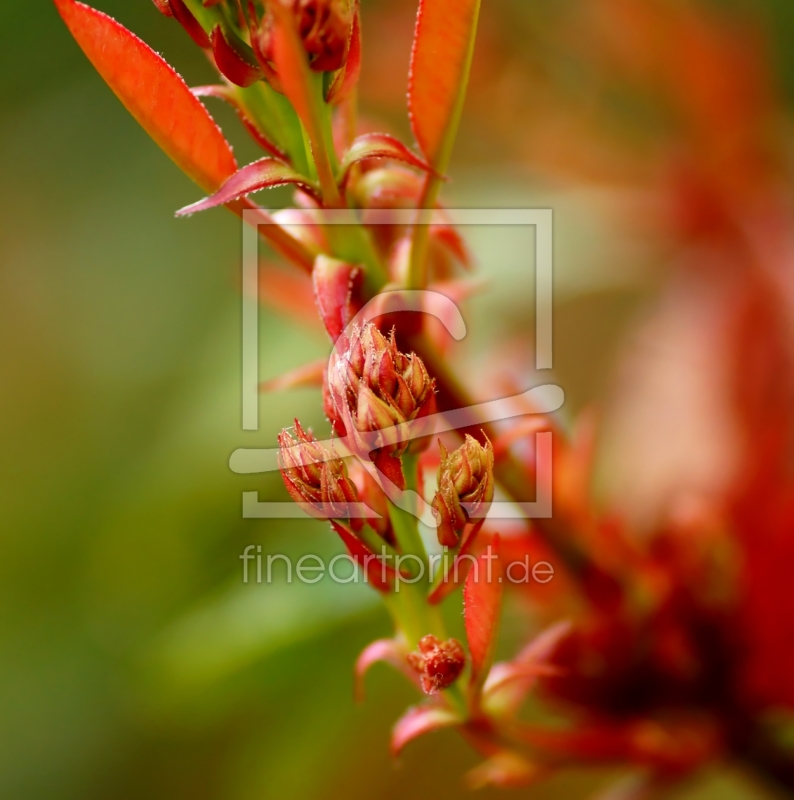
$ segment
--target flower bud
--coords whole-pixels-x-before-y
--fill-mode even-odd
[[[344,462],[317,442],[310,431],[306,433],[296,418],[293,434],[285,428],[278,438],[280,448],[279,463],[284,483],[289,493],[296,502],[313,506],[314,516],[321,518],[345,519],[348,515],[347,510],[348,504],[359,502],[355,486],[348,476]],[[354,530],[360,530],[363,524],[362,519],[351,519],[350,523]]]
[[[310,68],[315,71],[335,71],[344,66],[347,57],[352,21],[352,9],[349,0],[273,0],[273,2],[281,2],[292,14],[298,34],[310,59]],[[262,58],[269,62],[273,61],[272,53],[273,17],[271,12],[265,17],[259,36],[259,51]]]
[[[398,350],[393,334],[385,337],[374,324],[369,323],[361,328],[355,328],[349,338],[346,352],[333,363],[327,377],[326,409],[339,435],[351,434],[363,452],[377,451],[375,461],[390,479],[402,487],[399,458],[410,446],[405,427],[408,423],[431,413],[435,406],[435,387],[421,359],[414,354],[406,355]],[[356,437],[357,433],[374,435]]]
[[[433,635],[427,635],[418,642],[418,652],[409,653],[407,657],[408,663],[420,676],[422,687],[426,694],[434,694],[449,687],[458,679],[464,668],[466,660],[465,653],[460,643],[455,639],[450,639],[443,642]]]
[[[494,479],[493,475],[494,459],[493,447],[487,439],[485,447],[467,434],[463,445],[449,455],[440,441],[441,459],[438,487],[432,506],[436,518],[439,522],[438,539],[443,546],[456,546],[461,532],[471,518],[484,518],[494,495]]]

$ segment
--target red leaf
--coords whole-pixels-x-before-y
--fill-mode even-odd
[[[435,705],[423,705],[409,708],[407,712],[398,721],[393,728],[391,744],[392,754],[396,757],[408,743],[425,734],[462,723],[460,717],[446,707]]]
[[[393,136],[379,133],[369,133],[361,136],[356,139],[346,153],[340,167],[342,185],[345,183],[350,168],[357,163],[372,158],[386,158],[401,161],[428,172],[434,173],[434,169]]]
[[[430,163],[437,166],[444,151],[448,132],[453,132],[462,107],[480,4],[479,0],[420,0],[414,38],[409,81],[409,111],[413,131],[420,148]]]
[[[219,206],[241,198],[259,190],[290,184],[298,184],[308,191],[315,191],[310,182],[282,161],[268,157],[243,167],[227,180],[218,192],[207,198],[177,211],[175,216],[185,216]]]
[[[360,10],[360,2],[356,0],[346,63],[344,68],[338,71],[328,92],[325,102],[335,105],[343,104],[357,84],[360,76],[362,56]]]
[[[208,49],[211,45],[210,39],[206,32],[192,13],[182,0],[168,0],[172,16],[178,21],[197,45],[203,49]]]
[[[434,580],[433,586],[428,596],[428,603],[435,605],[441,602],[462,583],[466,581],[472,565],[471,556],[471,551],[476,540],[478,534],[484,523],[484,518],[467,524],[462,535],[458,552],[454,553],[451,561],[444,561],[442,565],[447,564],[449,568],[444,573],[441,569]]]
[[[190,89],[196,97],[212,97],[223,100],[234,108],[239,118],[253,139],[266,151],[275,157],[287,161],[289,156],[269,139],[261,130],[235,95],[234,90],[227,86],[221,85],[206,85]]]
[[[321,318],[332,341],[336,342],[359,309],[361,304],[358,296],[364,272],[359,268],[326,256],[321,255],[316,258],[312,276],[316,303],[319,309]]]
[[[476,564],[472,566],[464,588],[464,611],[465,625],[472,662],[472,683],[482,683],[492,661],[496,643],[500,610],[503,592],[502,571],[501,564],[498,558],[499,538],[498,534],[493,537],[492,542],[479,557]]]
[[[406,659],[407,651],[404,642],[393,639],[382,639],[373,642],[364,649],[356,661],[355,670],[355,695],[358,702],[362,701],[364,697],[364,678],[369,669],[376,663],[381,662],[387,663],[405,674],[416,687],[421,689],[418,675],[408,664]]]
[[[344,524],[336,520],[331,520],[332,527],[340,537],[345,545],[351,557],[366,574],[368,582],[375,588],[382,592],[389,592],[392,588],[391,583],[395,574],[394,568],[378,559],[364,543]]]
[[[76,41],[102,77],[134,117],[171,159],[206,191],[215,191],[237,168],[230,146],[208,112],[175,71],[157,54],[136,36],[107,15],[73,0],[55,0],[56,7]]]
[[[220,72],[233,83],[242,87],[250,86],[263,76],[262,70],[255,61],[253,57],[247,58],[245,52],[246,45],[235,37],[231,32],[222,30],[222,26],[218,25],[212,31],[212,48],[216,64]]]
[[[155,5],[161,13],[168,17],[173,17],[173,12],[171,8],[169,0],[153,0]]]

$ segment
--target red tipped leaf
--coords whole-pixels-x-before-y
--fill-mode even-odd
[[[180,76],[156,53],[137,37],[109,16],[74,0],[55,0],[55,5],[78,44],[103,78],[128,110],[170,158],[206,191],[213,192],[238,169],[231,148],[213,119],[198,99],[194,97]]]
[[[218,192],[207,198],[177,211],[176,216],[185,216],[232,202],[260,190],[290,184],[298,184],[308,191],[312,192],[316,191],[307,179],[295,172],[290,166],[279,160],[272,158],[264,158],[241,169],[228,179]]]
[[[287,154],[267,137],[249,114],[244,106],[235,95],[235,90],[226,85],[207,85],[191,88],[192,93],[197,97],[211,97],[223,100],[234,108],[239,118],[252,138],[266,151],[275,157],[284,160],[288,160]]]
[[[377,133],[370,133],[358,137],[345,154],[340,167],[341,181],[345,182],[350,169],[354,164],[372,158],[383,158],[401,161],[424,171],[434,173],[433,168],[414,153],[407,147],[394,137],[387,134]]]
[[[391,592],[395,569],[379,559],[345,524],[335,520],[331,520],[332,527],[341,538],[351,557],[361,569],[365,572],[367,580],[373,587],[382,592]]]
[[[232,33],[218,25],[213,29],[211,43],[216,65],[221,73],[233,83],[242,87],[250,86],[262,77],[263,73],[251,52],[250,57],[246,51],[250,49]]]
[[[336,75],[326,97],[326,102],[335,105],[343,104],[357,84],[360,76],[362,57],[360,10],[360,2],[356,0],[346,64]]]
[[[405,644],[397,639],[381,639],[373,642],[364,649],[357,659],[355,667],[355,697],[360,703],[364,697],[364,678],[371,667],[375,664],[381,662],[386,663],[402,672],[416,687],[420,688],[418,675],[408,664],[406,659],[407,651]]]
[[[359,295],[363,277],[361,268],[321,255],[316,259],[312,276],[316,303],[319,309],[322,320],[331,339],[335,342],[353,318],[361,306]]]
[[[483,681],[492,662],[497,638],[498,627],[503,591],[503,580],[501,564],[498,558],[499,536],[495,535],[492,542],[478,558],[477,563],[473,565],[464,587],[464,618],[472,665],[472,682],[476,684]]]
[[[472,55],[480,4],[479,0],[420,0],[415,31],[409,80],[409,110],[412,128],[418,144],[428,161],[441,171],[445,170],[465,95]]]
[[[393,728],[391,746],[393,756],[397,756],[408,743],[421,736],[434,731],[460,724],[462,720],[452,711],[442,706],[434,705],[423,705],[409,708],[407,712],[398,721]]]

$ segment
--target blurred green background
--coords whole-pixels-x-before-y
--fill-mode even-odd
[[[322,427],[317,393],[298,391],[262,398],[260,432],[244,435],[239,424],[239,225],[221,210],[177,222],[172,211],[198,198],[200,193],[154,146],[91,69],[48,2],[5,0],[0,5],[0,209],[0,470],[0,574],[0,797],[18,800],[45,798],[335,798],[458,797],[461,775],[476,759],[454,734],[442,733],[416,743],[395,768],[388,755],[389,726],[415,697],[399,676],[375,668],[368,681],[368,702],[356,707],[352,700],[352,663],[367,642],[390,631],[387,617],[364,587],[241,584],[239,555],[247,544],[261,544],[266,553],[342,552],[323,524],[242,520],[241,492],[258,488],[261,497],[283,497],[279,479],[234,476],[227,461],[235,447],[269,445],[294,416]],[[572,412],[602,394],[621,335],[654,286],[653,255],[614,228],[603,197],[554,192],[532,181],[479,139],[476,118],[466,124],[449,204],[554,206],[557,216],[557,370]],[[148,0],[96,2],[164,54],[193,85],[210,81],[212,72],[177,26],[163,19]],[[476,306],[484,352],[511,325],[516,334],[528,310],[510,289],[523,264],[475,234],[482,271],[493,278],[494,295]],[[323,339],[271,311],[262,314],[262,376],[276,374],[328,351]],[[522,795],[534,797],[582,797],[610,777],[570,775]],[[754,797],[752,788],[733,775],[718,774],[680,796]],[[528,26],[540,24],[551,3],[485,2],[485,14],[526,16]],[[782,43],[794,32],[794,6],[784,0],[766,7]],[[213,106],[244,163],[258,156],[230,114]],[[410,2],[365,3],[365,14],[397,8],[410,21]],[[783,66],[784,81],[791,87],[794,71]],[[396,130],[406,131],[404,119],[392,117]]]

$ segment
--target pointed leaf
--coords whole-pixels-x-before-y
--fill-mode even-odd
[[[418,675],[408,664],[406,659],[407,651],[404,642],[394,639],[383,639],[373,642],[364,649],[357,659],[355,667],[355,696],[358,703],[364,699],[364,679],[369,669],[375,664],[381,662],[386,663],[399,670],[419,689],[421,688]]]
[[[433,168],[414,153],[397,139],[387,134],[377,133],[371,133],[360,136],[356,139],[346,153],[340,167],[341,183],[345,184],[350,168],[355,164],[366,159],[377,158],[384,158],[401,161],[428,172],[434,173]]]
[[[395,725],[392,732],[391,750],[393,755],[397,756],[408,743],[425,734],[438,730],[456,725],[462,722],[461,718],[446,707],[435,705],[412,706]]]
[[[359,0],[355,0],[355,4],[346,64],[336,75],[326,97],[326,102],[335,105],[343,103],[349,96],[357,84],[360,77],[362,58],[360,7]]]
[[[56,7],[76,41],[102,77],[129,111],[170,158],[206,191],[215,191],[237,168],[231,148],[213,119],[177,73],[156,53],[137,37],[109,16],[74,0],[55,0]]]
[[[452,552],[452,558],[442,562],[442,568],[436,575],[428,597],[428,602],[433,605],[437,605],[458,587],[466,581],[472,565],[471,552],[478,534],[484,523],[484,518],[467,524],[461,537],[459,548],[456,552]],[[446,572],[442,571],[444,564],[448,566]]]
[[[204,29],[186,5],[183,0],[168,0],[168,4],[171,10],[171,14],[182,26],[197,45],[203,49],[208,49],[211,45],[210,39]]]
[[[464,101],[473,50],[480,4],[479,0],[420,0],[414,38],[409,81],[409,110],[413,131],[420,148],[430,163],[441,171],[445,170]]]
[[[307,179],[295,172],[290,166],[279,160],[268,157],[243,167],[227,180],[221,188],[213,195],[176,212],[176,216],[186,216],[225,204],[261,190],[289,184],[298,184],[308,191],[317,192]]]
[[[234,108],[240,120],[253,139],[266,151],[275,157],[287,161],[287,154],[266,136],[236,96],[233,89],[228,86],[220,85],[207,85],[191,88],[192,93],[197,97],[211,97],[223,100]]]
[[[340,537],[345,545],[351,557],[366,574],[368,582],[375,588],[382,592],[389,592],[392,588],[392,582],[395,575],[395,569],[377,558],[373,552],[344,524],[336,520],[331,520],[332,527]]]
[[[263,73],[256,61],[252,51],[248,54],[249,47],[229,30],[224,29],[220,24],[213,29],[211,41],[213,53],[217,67],[226,78],[237,86],[246,87],[250,86],[262,77]]]
[[[322,320],[331,339],[334,343],[344,331],[359,309],[361,304],[358,296],[362,283],[363,273],[361,268],[321,255],[316,258],[313,274],[313,282],[315,298]]]
[[[498,558],[499,536],[495,535],[492,542],[480,556],[470,572],[464,588],[464,611],[465,625],[472,662],[472,683],[481,684],[485,677],[492,661],[496,644],[503,589],[501,564]]]

